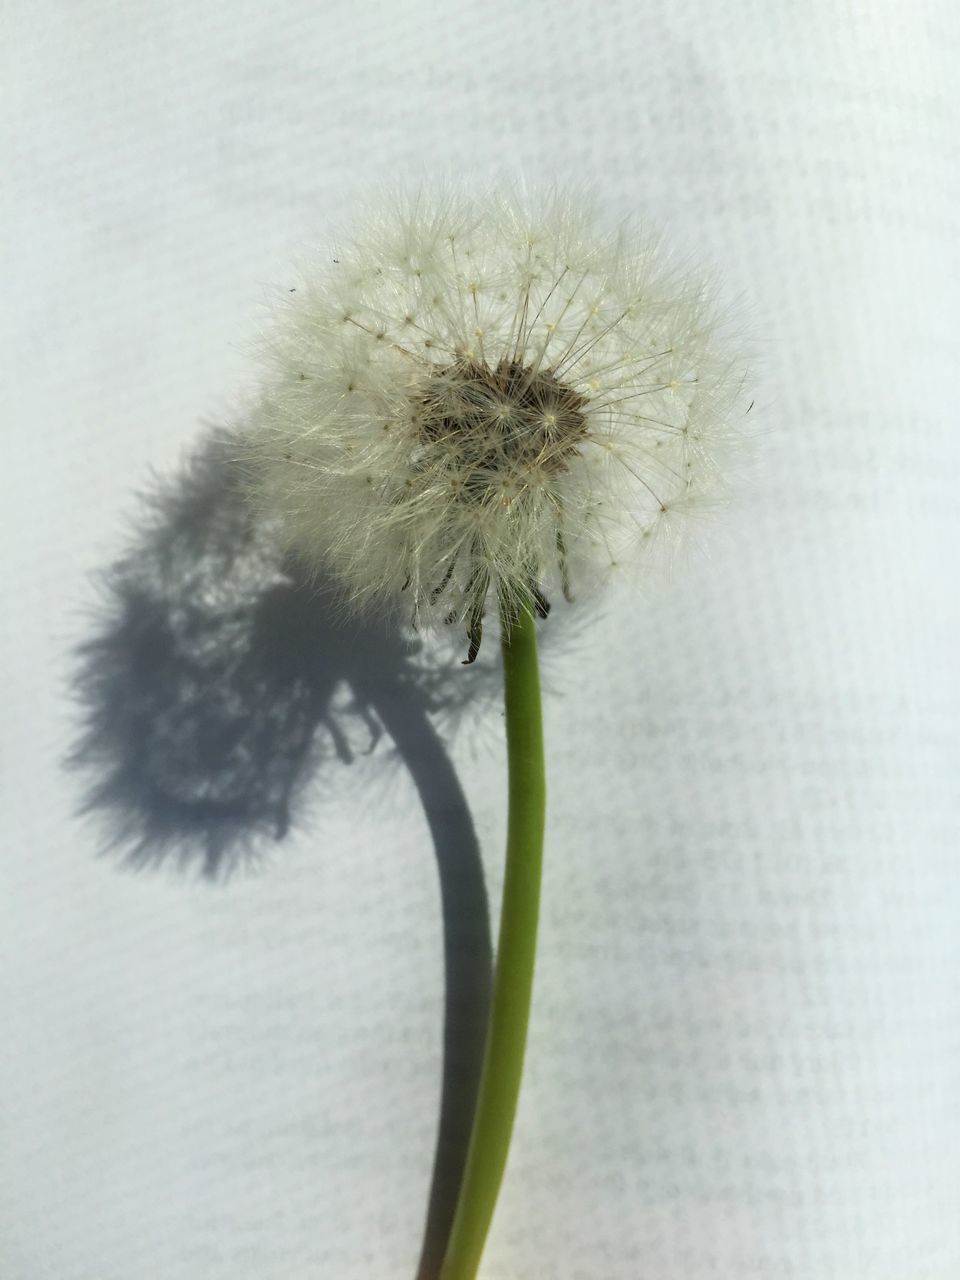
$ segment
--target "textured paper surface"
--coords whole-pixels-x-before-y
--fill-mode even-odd
[[[950,4],[592,4],[174,4],[8,5],[4,17],[3,508],[8,579],[0,658],[4,679],[0,1273],[11,1280],[276,1280],[415,1276],[427,1206],[441,1086],[444,961],[437,869],[413,774],[384,736],[371,754],[347,684],[334,690],[334,714],[358,754],[346,765],[328,728],[318,730],[323,763],[285,840],[256,839],[262,860],[215,885],[164,864],[135,874],[100,856],[98,828],[75,818],[82,782],[60,763],[77,734],[68,689],[76,649],[102,624],[90,575],[123,552],[150,467],[168,475],[211,421],[229,422],[243,398],[262,285],[285,284],[298,248],[322,239],[357,194],[385,175],[513,172],[589,180],[617,213],[636,209],[721,273],[757,338],[757,470],[747,494],[708,536],[713,551],[650,598],[615,593],[599,620],[547,638],[545,664],[551,793],[543,926],[528,1066],[510,1163],[482,1274],[485,1280],[946,1280],[960,1274],[960,943],[956,369],[958,316],[957,19]],[[444,739],[469,801],[494,909],[499,896],[503,818],[499,717],[492,707]]]

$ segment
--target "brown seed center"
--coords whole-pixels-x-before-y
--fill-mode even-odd
[[[461,474],[464,494],[478,498],[496,482],[513,477],[529,483],[537,477],[546,478],[565,471],[586,434],[585,397],[560,381],[550,370],[535,370],[505,359],[495,367],[460,358],[448,367],[436,370],[423,392],[416,419],[420,440],[447,455],[452,470]]]

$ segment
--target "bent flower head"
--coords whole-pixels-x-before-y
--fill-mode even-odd
[[[528,599],[544,614],[550,593],[570,595],[670,528],[675,516],[716,489],[716,454],[740,386],[737,372],[718,348],[703,286],[668,267],[653,244],[600,228],[592,212],[569,195],[468,197],[420,193],[380,208],[324,268],[291,293],[269,336],[270,383],[259,405],[248,445],[254,495],[263,507],[279,516],[291,548],[340,582],[351,605],[386,599],[411,604],[417,621],[462,621],[469,637],[468,662],[476,656],[487,598],[495,592],[508,613]]]

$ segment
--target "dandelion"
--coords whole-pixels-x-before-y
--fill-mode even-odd
[[[278,519],[291,548],[338,583],[349,608],[409,605],[417,626],[456,622],[465,628],[468,664],[477,657],[490,598],[500,612],[509,787],[506,862],[497,960],[481,1082],[463,1179],[440,1280],[471,1280],[476,1274],[506,1162],[519,1091],[533,981],[543,844],[545,787],[535,616],[546,617],[552,596],[588,590],[639,549],[662,541],[685,511],[716,494],[741,379],[718,337],[720,329],[703,284],[672,268],[656,243],[622,227],[607,231],[589,207],[564,192],[535,197],[495,193],[476,200],[449,192],[394,198],[372,211],[354,237],[288,296],[267,338],[269,377],[245,451],[253,499]]]
[[[491,594],[512,617],[528,595],[542,616],[555,592],[569,599],[672,529],[677,517],[717,489],[717,451],[727,440],[726,420],[739,386],[735,371],[715,340],[715,323],[701,281],[681,278],[652,240],[600,229],[593,212],[566,193],[522,199],[498,193],[476,201],[448,193],[401,198],[375,213],[322,270],[289,295],[267,340],[270,387],[259,406],[250,446],[255,496],[280,520],[291,546],[338,581],[349,607],[410,602],[416,624],[461,623],[467,631],[469,663],[480,649],[484,614]]]

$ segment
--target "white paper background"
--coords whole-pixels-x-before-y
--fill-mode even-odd
[[[622,593],[577,642],[548,644],[549,839],[540,961],[526,1077],[511,1158],[482,1276],[510,1280],[946,1280],[960,1274],[960,942],[956,379],[958,319],[957,18],[950,3],[811,4],[445,3],[14,3],[3,12],[3,507],[8,573],[0,668],[4,672],[0,1273],[11,1280],[273,1280],[415,1276],[428,1192],[440,1086],[443,973],[438,883],[422,806],[387,747],[319,781],[311,821],[226,885],[198,883],[172,869],[125,875],[75,814],[80,782],[60,767],[77,723],[67,692],[74,647],[90,634],[95,600],[88,575],[121,553],[149,467],[168,472],[209,421],[237,413],[262,284],[286,281],[298,247],[324,238],[354,197],[385,174],[516,172],[593,181],[616,213],[635,208],[724,275],[730,297],[746,297],[757,345],[757,478],[700,561],[651,601]],[[497,904],[504,806],[496,714],[452,744]]]

